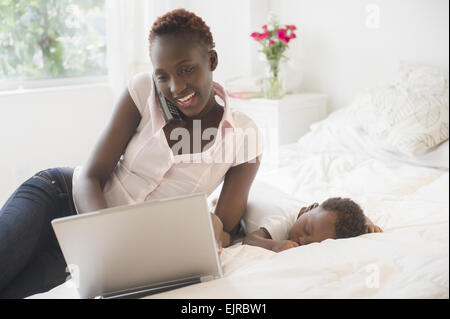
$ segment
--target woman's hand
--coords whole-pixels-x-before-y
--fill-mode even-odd
[[[227,232],[223,231],[223,224],[219,217],[211,212],[211,216],[213,227],[214,233],[218,248],[219,255],[222,251],[222,247],[226,247],[229,245],[230,241],[230,236]]]
[[[274,240],[274,242],[271,250],[275,252],[280,252],[291,248],[298,247],[299,245],[299,244],[293,241],[289,240]]]
[[[211,212],[211,216],[213,227],[215,238],[216,240],[220,240],[221,239],[221,235],[223,231],[223,224],[219,217],[216,215],[212,213]]]

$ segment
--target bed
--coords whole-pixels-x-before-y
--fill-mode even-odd
[[[319,202],[334,196],[349,197],[359,203],[368,217],[383,229],[384,233],[373,233],[345,239],[330,239],[277,253],[254,246],[242,245],[239,240],[223,250],[220,257],[224,273],[223,278],[147,297],[152,298],[179,298],[183,299],[214,298],[387,298],[449,298],[449,219],[448,126],[448,79],[444,93],[444,106],[440,108],[441,131],[444,124],[444,132],[426,152],[420,151],[416,154],[402,144],[401,152],[394,153],[390,147],[380,147],[372,135],[355,125],[355,104],[339,109],[324,120],[311,126],[311,130],[296,143],[279,147],[276,166],[270,165],[271,169],[262,169],[258,174],[251,189],[245,220],[247,231],[256,229],[260,218],[268,214],[294,214],[303,205]],[[32,296],[32,298],[79,298],[71,280],[47,293]],[[357,99],[359,110],[363,109],[361,99]],[[367,119],[358,119],[358,125],[362,125]],[[209,197],[217,196],[217,191]]]

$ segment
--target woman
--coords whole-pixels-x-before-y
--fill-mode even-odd
[[[198,192],[211,193],[223,180],[223,186],[215,212],[212,216],[216,238],[226,247],[230,241],[230,235],[236,231],[247,204],[248,193],[259,166],[262,146],[248,147],[260,140],[260,133],[253,121],[241,113],[232,111],[227,105],[223,88],[212,80],[212,74],[218,64],[218,57],[209,28],[200,17],[183,9],[178,9],[159,17],[152,27],[149,38],[151,59],[154,69],[154,74],[140,73],[133,78],[119,100],[109,123],[103,132],[86,164],[82,167],[49,169],[37,173],[18,188],[8,200],[0,212],[0,298],[20,298],[48,290],[64,282],[67,276],[65,262],[50,223],[53,218],[88,212],[110,207],[166,197]],[[156,87],[179,110],[182,120],[175,122],[165,122],[157,96]],[[257,139],[249,138],[253,133]]]

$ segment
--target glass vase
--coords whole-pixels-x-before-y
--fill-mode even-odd
[[[265,99],[281,99],[285,95],[285,91],[284,80],[281,74],[280,69],[280,60],[269,60],[267,68],[267,75],[264,79],[263,86],[263,91]]]

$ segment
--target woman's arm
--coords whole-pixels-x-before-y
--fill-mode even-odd
[[[221,191],[215,211],[215,213],[221,220],[223,224],[223,231],[229,234],[235,230],[246,209],[249,191],[260,164],[260,158],[258,157],[254,163],[247,162],[229,169],[225,176],[223,187]],[[227,246],[223,244],[225,248]]]
[[[141,116],[127,89],[126,89],[120,98],[114,111],[111,119],[98,140],[87,162],[83,167],[74,189],[74,198],[79,214],[97,210],[107,208],[107,204],[102,191],[105,184],[124,151],[129,141],[134,134],[137,127],[140,121]]]

